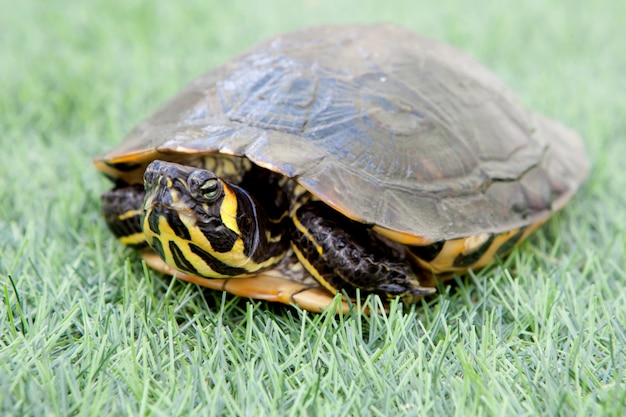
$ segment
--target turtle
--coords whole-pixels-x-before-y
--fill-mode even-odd
[[[94,159],[95,167],[114,182],[114,187],[102,195],[102,211],[108,227],[122,243],[141,250],[144,261],[154,269],[192,283],[250,298],[294,304],[306,310],[321,311],[332,305],[345,312],[354,301],[376,294],[386,303],[397,298],[408,305],[434,292],[438,281],[482,267],[507,253],[569,201],[590,170],[580,136],[565,126],[525,107],[510,89],[491,72],[455,47],[392,24],[380,24],[315,26],[278,35],[200,76],[138,125],[115,148]]]

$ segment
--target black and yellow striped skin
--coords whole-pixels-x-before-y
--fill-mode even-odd
[[[386,298],[400,297],[404,299],[413,299],[433,293],[433,288],[423,288],[411,265],[405,258],[403,249],[384,241],[368,228],[337,213],[322,201],[310,201],[292,210],[292,220],[294,224],[291,240],[293,250],[299,260],[321,285],[335,295],[339,292],[353,299],[357,297],[357,290],[362,294],[376,294]]]
[[[288,248],[288,236],[279,218],[272,221],[245,191],[216,177],[212,172],[181,165],[156,161],[146,168],[145,181],[146,196],[143,205],[142,228],[148,243],[169,265],[190,274],[213,278],[241,277],[250,276],[260,271],[271,267],[281,261]],[[213,194],[209,198],[206,190],[207,184]]]
[[[102,194],[101,200],[105,221],[112,232],[123,244],[137,248],[141,248],[147,245],[146,238],[141,227],[141,217],[143,213],[143,203],[145,192],[142,185],[135,185],[133,186],[121,186]]]
[[[489,264],[495,256],[502,256],[529,234],[538,224],[497,234],[486,234],[420,245],[404,245],[381,236],[376,229],[347,218],[278,175],[241,161],[227,162],[225,156],[200,158],[191,166],[154,160],[145,170],[144,186],[119,187],[103,195],[103,208],[108,225],[120,240],[127,245],[139,247],[147,243],[165,264],[160,264],[150,257],[150,264],[165,272],[176,271],[188,281],[256,298],[272,298],[272,286],[276,286],[280,301],[309,305],[311,298],[317,300],[320,289],[306,295],[302,291],[320,286],[332,295],[339,293],[354,300],[358,295],[377,294],[388,300],[398,296],[409,303],[434,292],[433,275],[444,278]],[[305,278],[292,278],[293,271],[284,272],[288,262],[282,260],[289,252],[318,284],[313,285]],[[282,281],[267,271],[281,268],[285,277]],[[207,166],[216,169],[220,176],[203,168]],[[240,185],[225,181],[222,177],[238,181]]]

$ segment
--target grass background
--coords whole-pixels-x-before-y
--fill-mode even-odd
[[[313,0],[223,1],[61,0],[0,2],[0,376],[0,415],[156,415],[460,415],[624,415],[626,407],[626,59],[626,3],[612,0],[438,1]],[[99,194],[109,186],[90,165],[90,158],[116,144],[131,127],[195,76],[273,34],[311,24],[380,21],[391,21],[461,47],[496,72],[533,108],[565,122],[583,135],[593,168],[589,179],[568,207],[500,264],[441,288],[438,297],[406,310],[394,305],[388,314],[363,317],[356,313],[343,317],[307,314],[296,309],[245,300],[168,280],[143,269],[135,254],[119,246],[106,229],[99,215]]]

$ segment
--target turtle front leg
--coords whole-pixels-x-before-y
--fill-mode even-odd
[[[420,297],[435,292],[434,288],[422,287],[410,263],[405,257],[402,249],[394,248],[362,224],[351,220],[341,215],[322,202],[313,201],[304,204],[295,210],[292,216],[294,226],[292,242],[293,249],[301,263],[323,286],[333,293],[344,292],[351,298],[356,298],[356,289],[360,290],[361,295],[373,293],[389,298],[398,296],[413,301]]]
[[[141,226],[141,218],[143,210],[143,203],[145,192],[142,185],[127,185],[117,187],[102,194],[101,198],[103,214],[107,225],[112,232],[122,243],[135,248],[139,248],[147,246],[146,239]]]

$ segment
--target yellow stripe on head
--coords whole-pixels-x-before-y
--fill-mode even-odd
[[[238,205],[237,198],[235,194],[230,188],[227,184],[222,181],[222,183],[224,194],[220,209],[220,215],[221,219],[225,226],[239,235],[242,235],[237,224],[237,217]]]

